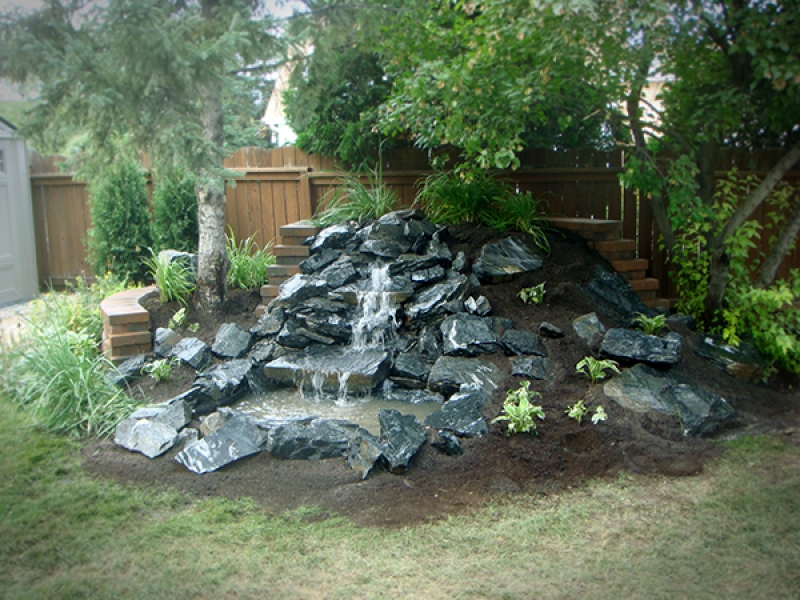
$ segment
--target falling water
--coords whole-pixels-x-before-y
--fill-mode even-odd
[[[389,293],[391,282],[389,271],[389,265],[374,267],[371,273],[369,289],[357,293],[359,315],[353,325],[352,348],[359,350],[374,348],[384,348],[394,331],[398,326],[396,315],[396,305],[393,294]]]

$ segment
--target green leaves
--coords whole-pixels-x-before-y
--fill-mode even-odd
[[[591,356],[586,356],[576,364],[576,372],[583,373],[595,384],[607,377],[606,371],[611,371],[619,373],[619,366],[617,362],[609,359],[598,360]]]
[[[522,381],[518,390],[509,390],[504,405],[502,414],[494,419],[492,423],[503,421],[508,421],[508,427],[507,434],[526,433],[536,430],[535,418],[545,420],[545,414],[541,406],[532,404],[531,399],[541,397],[539,393],[529,389],[530,381]]]

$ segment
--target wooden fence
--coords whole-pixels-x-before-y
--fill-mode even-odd
[[[624,238],[637,240],[638,257],[650,260],[650,275],[661,280],[660,296],[674,297],[675,291],[669,279],[666,258],[657,243],[659,235],[647,201],[639,201],[635,193],[622,189],[618,176],[624,171],[625,149],[608,152],[581,150],[561,152],[537,150],[521,156],[521,169],[496,173],[520,192],[530,192],[541,201],[547,215],[622,220]],[[341,184],[343,174],[330,159],[308,154],[291,147],[270,150],[247,148],[238,151],[225,162],[226,166],[238,175],[227,189],[226,219],[238,240],[254,235],[256,244],[263,246],[276,238],[281,225],[311,217],[331,189]],[[90,225],[87,190],[84,183],[73,181],[70,174],[59,172],[54,157],[44,159],[34,156],[31,172],[39,274],[41,285],[59,285],[78,276],[92,276],[85,253],[85,237]],[[413,203],[420,182],[430,171],[426,154],[410,149],[393,152],[384,158],[382,179],[408,207]],[[752,153],[729,151],[721,154],[717,167],[718,175],[723,177],[734,165],[742,172],[763,176],[779,156],[779,152],[767,151]],[[761,251],[769,251],[770,221],[763,206],[753,217],[765,226]],[[790,269],[800,267],[800,250],[796,249],[782,263],[779,276],[786,277]],[[798,184],[800,172],[792,172],[786,180]]]

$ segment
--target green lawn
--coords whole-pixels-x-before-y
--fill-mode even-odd
[[[394,598],[800,598],[800,448],[778,438],[751,438],[734,445],[700,477],[675,479],[625,475],[612,482],[595,482],[573,492],[551,497],[501,499],[478,514],[400,530],[358,528],[341,519],[323,519],[310,508],[278,516],[265,516],[253,501],[200,501],[161,491],[126,487],[90,478],[81,467],[76,443],[31,428],[22,413],[0,398],[0,596],[7,598]]]

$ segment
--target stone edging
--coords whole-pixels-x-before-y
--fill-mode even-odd
[[[103,321],[102,350],[105,356],[115,363],[139,354],[152,352],[153,346],[151,331],[150,313],[138,303],[148,295],[156,292],[157,288],[153,286],[142,288],[129,289],[111,296],[99,303]]]

